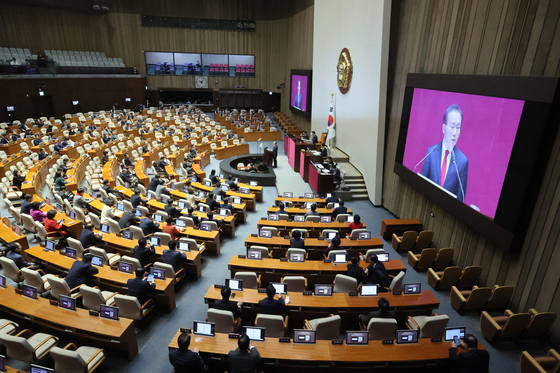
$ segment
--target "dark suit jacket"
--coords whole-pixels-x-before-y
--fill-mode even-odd
[[[278,156],[278,147],[279,146],[275,145],[273,147],[272,153],[273,151],[273,156],[276,157]]]
[[[28,215],[30,214],[31,206],[31,202],[24,200],[22,203],[20,211],[20,213],[28,214]]]
[[[148,218],[144,218],[140,220],[140,227],[143,231],[144,235],[148,235],[159,231],[159,227],[158,223],[155,222]]]
[[[358,284],[359,284],[364,280],[365,276],[364,270],[361,268],[359,264],[356,265],[352,263],[349,263],[347,267],[347,275],[356,279]]]
[[[331,196],[326,199],[326,202],[327,204],[332,202],[333,203],[337,203],[339,202],[339,198],[335,196]]]
[[[135,194],[130,197],[130,201],[133,207],[135,208],[144,200],[137,194]]]
[[[443,188],[456,195],[458,200],[464,203],[464,197],[467,191],[468,167],[468,160],[464,154],[455,146],[453,152],[455,156],[451,156],[451,159],[443,186]],[[441,169],[442,151],[443,143],[441,142],[428,148],[427,154],[429,154],[424,161],[421,174],[441,186]]]
[[[248,352],[241,352],[238,348],[229,352],[228,354],[228,358],[231,368],[231,373],[257,373],[261,371],[258,369],[261,359],[260,355],[256,347],[254,347]]]
[[[472,349],[468,351],[457,354],[457,348],[452,348],[448,349],[453,368],[453,372],[460,373],[487,373],[489,369],[489,353],[485,350]]]
[[[16,265],[19,269],[26,267],[30,265],[20,254],[13,251],[11,251],[6,254],[6,258],[13,260]]]
[[[260,313],[267,314],[279,315],[284,316],[285,303],[283,298],[276,300],[267,297],[259,301]]]
[[[150,182],[148,188],[148,190],[154,191],[155,192],[157,188],[158,185],[163,184],[163,181],[160,180],[154,177]]]
[[[171,205],[166,205],[164,209],[167,214],[171,217],[177,217],[181,216],[181,212],[178,209]]]
[[[94,267],[89,263],[85,263],[82,261],[76,260],[73,264],[66,277],[65,280],[70,288],[70,289],[74,288],[79,285],[85,284],[89,277],[93,275],[98,273],[98,269]]]
[[[305,247],[304,239],[298,239],[290,238],[290,247],[295,248],[299,248],[304,249]]]
[[[237,318],[242,315],[241,314],[241,309],[237,306],[237,302],[236,302],[229,300],[225,301],[222,299],[214,301],[214,308],[218,309],[219,310],[231,311],[233,314],[235,318]]]
[[[389,278],[388,273],[385,268],[383,262],[379,262],[374,266],[373,262],[367,267],[368,271],[367,277],[364,279],[363,283],[368,284],[378,284],[381,286],[387,286],[390,284],[387,284]]]
[[[179,251],[165,250],[164,249],[162,259],[163,263],[172,265],[176,273],[180,268],[182,267],[178,264],[182,261],[187,259],[185,253]]]
[[[140,223],[140,218],[136,217],[134,211],[128,211],[123,213],[123,214],[119,220],[119,226],[122,230],[123,229],[130,227],[133,223]]]
[[[140,246],[136,245],[134,249],[134,257],[139,260],[142,266],[146,266],[146,265],[151,262],[149,258],[150,254],[155,254],[155,248],[148,246],[141,248]]]
[[[195,226],[198,226],[200,222],[200,219],[195,215],[191,214],[187,214],[184,216],[189,217],[192,219]]]
[[[138,300],[141,306],[148,300],[148,294],[155,289],[156,286],[155,283],[150,284],[148,281],[145,281],[141,278],[135,278],[127,280],[128,294],[130,296],[135,296]]]
[[[169,353],[169,360],[175,369],[175,373],[200,373],[204,372],[205,365],[200,355],[190,350],[184,351],[177,349],[171,349]]]
[[[333,219],[336,219],[336,216],[340,214],[346,214],[347,212],[347,207],[343,206],[339,206],[333,210],[332,215]]]
[[[89,229],[83,229],[81,233],[80,240],[81,244],[85,250],[91,246],[96,246],[98,243],[103,242],[97,236],[94,232]]]

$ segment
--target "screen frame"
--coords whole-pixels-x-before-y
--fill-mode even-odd
[[[317,339],[316,336],[316,332],[315,330],[301,329],[294,329],[294,334],[293,343],[296,344],[316,344]],[[312,342],[302,342],[296,339],[296,332],[309,332],[315,335]]]
[[[304,117],[311,120],[312,102],[312,70],[300,70],[292,69],[290,72],[290,88],[288,96],[289,98],[289,105],[290,111],[296,115]],[[307,76],[307,80],[306,111],[303,111],[294,107],[291,101],[292,84],[292,80],[293,75]]]

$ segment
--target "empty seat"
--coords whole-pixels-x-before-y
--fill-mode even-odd
[[[369,333],[369,340],[392,340],[395,338],[397,327],[397,322],[395,319],[387,318],[371,318],[368,323],[366,329]]]
[[[560,354],[553,349],[550,349],[546,357],[534,357],[530,355],[527,351],[523,351],[521,355],[520,362],[520,369],[521,373],[557,373],[560,368]]]
[[[239,328],[241,319],[239,317],[236,321],[232,312],[225,310],[219,310],[214,308],[210,308],[207,312],[206,321],[211,322],[215,324],[215,332],[220,333],[231,333],[235,332]]]
[[[78,348],[72,342],[63,348],[54,347],[49,351],[55,363],[55,371],[58,373],[93,372],[105,359],[105,350],[94,347],[83,346]]]
[[[543,312],[539,313],[534,309],[530,309],[529,313],[531,316],[531,320],[526,330],[522,333],[521,337],[540,337],[545,335],[552,326],[555,321],[557,316],[556,313],[550,312]]]
[[[482,267],[476,266],[469,266],[464,269],[462,274],[456,286],[459,289],[470,289],[477,284],[480,277],[482,273]]]
[[[434,234],[434,232],[432,231],[421,231],[418,235],[414,248],[415,251],[419,251],[431,246]]]
[[[27,329],[25,329],[16,335],[0,334],[0,340],[7,350],[7,354],[10,358],[24,362],[28,364],[33,364],[37,363],[45,357],[53,347],[55,347],[58,342],[58,338],[49,334],[41,333],[34,334]],[[25,333],[29,333],[30,337],[27,339],[21,336]]]
[[[454,250],[453,248],[443,248],[438,251],[434,264],[433,263],[432,267],[435,271],[442,270],[452,265]]]
[[[432,268],[428,269],[427,279],[430,286],[436,290],[444,290],[448,289],[457,284],[461,275],[463,271],[461,267],[457,266],[451,266],[453,267],[448,267],[443,271],[436,272]]]
[[[316,340],[330,340],[338,338],[341,320],[341,316],[332,314],[328,317],[320,318],[310,320],[304,319],[304,329],[316,331]]]
[[[412,266],[415,270],[419,271],[426,270],[431,267],[434,263],[437,255],[437,249],[433,248],[427,248],[422,250],[421,254],[418,255],[413,253],[412,251],[408,251],[408,264]]]
[[[399,251],[403,251],[405,252],[413,249],[415,245],[418,234],[416,231],[407,231],[400,237],[393,233],[392,240],[392,246],[395,250]]]
[[[239,280],[243,280],[243,288],[250,289],[255,289],[259,288],[261,283],[260,280],[260,274],[259,276],[254,272],[237,272],[234,277],[234,279]]]
[[[509,310],[505,310],[504,316],[491,317],[485,310],[481,313],[481,330],[482,334],[487,341],[491,343],[495,341],[519,337],[528,327],[532,317],[530,313],[521,313],[515,314]]]
[[[287,332],[288,322],[288,315],[285,318],[279,315],[257,314],[255,322],[255,326],[260,327],[264,327],[266,337],[276,338],[285,336]]]
[[[336,274],[334,282],[333,293],[348,293],[357,291],[357,281],[355,278],[342,274]]]
[[[132,296],[116,294],[113,299],[115,304],[119,309],[119,315],[126,318],[137,320],[141,320],[154,308],[155,304],[153,300],[149,298],[142,306],[136,297]]]
[[[495,285],[493,289],[490,297],[487,303],[484,308],[484,310],[489,311],[500,311],[506,308],[510,301],[513,295],[514,289],[512,286],[503,286]]]
[[[452,307],[458,312],[467,311],[478,311],[482,310],[488,301],[491,295],[492,291],[490,288],[486,287],[479,288],[476,284],[471,290],[460,290],[454,286],[451,288],[450,299]]]
[[[281,281],[282,283],[286,283],[287,285],[287,291],[290,292],[302,292],[306,290],[307,285],[307,281],[305,277],[301,276],[285,276]]]
[[[444,336],[444,330],[448,323],[449,319],[448,315],[439,315],[435,314],[431,316],[419,316],[409,317],[407,321],[407,326],[412,330],[419,330],[419,338],[436,338]]]

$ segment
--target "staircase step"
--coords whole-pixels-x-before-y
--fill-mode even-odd
[[[367,193],[365,194],[353,194],[352,197],[353,200],[369,200],[369,197]]]

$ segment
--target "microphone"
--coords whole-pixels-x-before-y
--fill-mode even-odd
[[[413,172],[415,172],[416,167],[422,163],[428,156],[437,150],[439,150],[438,146],[436,145],[431,151],[419,161],[413,169]]]
[[[452,161],[455,167],[458,179],[463,197],[463,204],[465,201],[465,195],[461,180],[461,179],[459,175],[458,168],[456,164],[454,150],[452,150],[451,153],[452,157]]]

